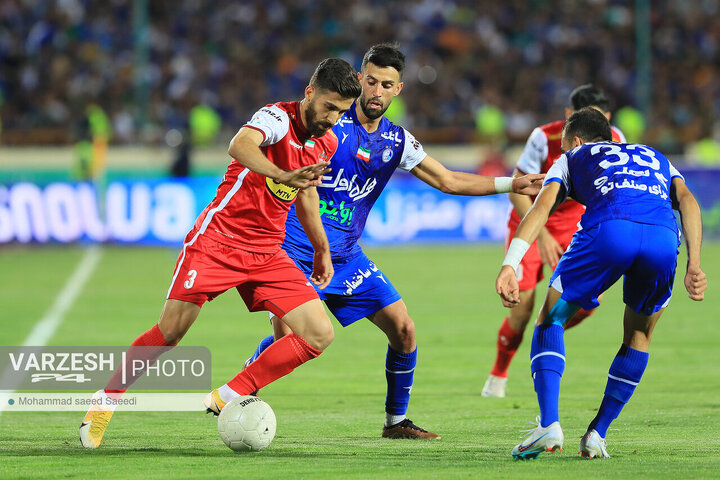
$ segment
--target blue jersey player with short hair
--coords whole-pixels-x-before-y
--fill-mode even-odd
[[[381,44],[372,47],[364,56],[359,77],[362,88],[361,96],[333,128],[340,145],[331,162],[332,170],[317,188],[323,225],[326,230],[335,274],[331,282],[325,289],[318,289],[319,296],[342,325],[347,326],[363,318],[369,319],[387,335],[386,377],[387,383],[386,416],[382,436],[388,438],[440,438],[437,434],[422,429],[406,418],[417,355],[413,322],[400,295],[377,265],[366,256],[358,244],[370,210],[396,169],[409,171],[424,182],[446,193],[466,195],[487,195],[512,191],[530,195],[538,192],[544,175],[528,175],[518,178],[481,176],[467,173],[450,171],[424,152],[422,145],[406,130],[383,117],[393,98],[403,89],[402,76],[405,65],[404,55],[393,45]],[[314,251],[292,210],[287,221],[284,247],[291,258],[309,275],[312,269]],[[287,326],[275,316],[273,320],[274,335],[264,339],[248,363],[252,361],[276,339],[290,332]]]
[[[506,307],[518,303],[518,285],[515,271],[521,259],[542,228],[552,209],[568,196],[587,206],[578,230],[553,273],[545,302],[538,317],[531,347],[531,370],[540,410],[537,428],[511,452],[515,459],[534,458],[544,451],[561,450],[564,438],[559,421],[558,402],[560,383],[565,364],[563,324],[581,308],[590,310],[598,305],[597,297],[623,276],[623,300],[625,304],[623,342],[610,367],[605,393],[597,414],[581,439],[579,453],[588,458],[608,458],[606,436],[609,425],[618,416],[638,385],[648,362],[651,336],[655,325],[670,300],[676,267],[679,239],[673,208],[679,210],[687,246],[688,260],[684,284],[692,300],[703,300],[707,282],[700,265],[702,226],[700,209],[680,174],[660,152],[644,145],[613,143],[611,139],[610,125],[604,115],[592,108],[585,108],[570,116],[563,130],[562,142],[564,154],[547,173],[543,189],[521,223],[511,243],[496,282],[496,289]]]

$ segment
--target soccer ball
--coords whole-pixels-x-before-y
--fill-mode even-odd
[[[229,402],[221,411],[218,418],[218,431],[221,438],[228,447],[234,451],[259,451],[268,447],[276,434],[276,417],[269,404],[256,396],[241,396]]]

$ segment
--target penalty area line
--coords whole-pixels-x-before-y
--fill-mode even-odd
[[[47,344],[63,321],[66,315],[77,299],[95,270],[102,255],[102,249],[96,245],[92,245],[85,250],[83,256],[61,291],[57,296],[51,306],[44,315],[35,325],[24,341],[22,346],[43,346]],[[0,403],[0,416],[5,409],[6,405]],[[5,393],[13,393],[12,390]]]

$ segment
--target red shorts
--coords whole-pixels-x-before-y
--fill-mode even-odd
[[[281,248],[277,253],[254,253],[227,246],[203,235],[190,242],[185,244],[177,262],[167,298],[190,302],[201,306],[231,288],[236,288],[250,311],[268,310],[281,318],[291,310],[311,300],[319,298],[315,290],[302,272]]]
[[[517,270],[517,275],[520,291],[533,290],[538,282],[544,278],[543,271],[543,266],[536,241],[532,244],[523,258]],[[566,250],[570,243],[574,234],[577,230],[577,224],[571,223],[568,228],[562,228],[547,226],[548,230],[561,247]],[[506,252],[519,224],[512,221],[508,223],[505,245]]]

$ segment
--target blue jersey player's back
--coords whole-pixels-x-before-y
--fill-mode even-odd
[[[334,261],[352,257],[361,250],[357,243],[365,226],[369,212],[393,173],[398,168],[409,171],[424,159],[426,155],[421,145],[408,131],[383,117],[376,131],[370,133],[359,123],[354,104],[332,129],[339,141],[338,149],[330,161],[332,170],[317,188],[320,200],[320,214],[330,243],[331,255]],[[286,225],[286,237],[284,247],[293,258],[308,261],[312,259],[313,249],[306,236],[293,208],[290,212]]]
[[[678,232],[670,198],[670,185],[673,177],[682,177],[663,154],[652,148],[643,145],[631,144],[619,144],[609,141],[605,142],[586,143],[571,150],[562,156],[548,172],[545,182],[558,181],[563,185],[567,194],[588,207],[579,224],[585,229],[607,220],[622,219],[640,223],[662,225]]]

